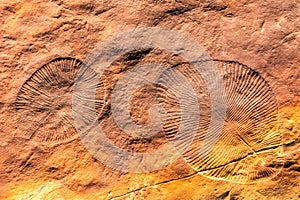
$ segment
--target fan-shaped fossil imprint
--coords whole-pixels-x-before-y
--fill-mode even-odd
[[[216,142],[213,142],[215,138],[206,134],[208,125],[214,126],[209,121],[209,117],[202,118],[195,138],[192,145],[184,155],[187,162],[196,170],[205,176],[218,179],[223,179],[235,182],[244,183],[258,182],[276,176],[280,171],[283,162],[282,153],[282,145],[281,136],[277,129],[277,101],[270,87],[266,81],[259,73],[244,65],[233,61],[229,61],[213,60],[223,78],[224,85],[226,93],[226,106],[227,110],[225,122],[223,129]],[[166,130],[168,137],[172,136],[175,133]],[[200,84],[204,82],[199,79]],[[210,145],[202,145],[205,143]]]
[[[39,69],[33,73],[31,77],[23,84],[17,96],[16,107],[20,114],[20,121],[26,129],[24,134],[27,139],[34,139],[40,142],[52,143],[68,141],[77,137],[76,130],[73,126],[73,119],[71,115],[71,101],[72,89],[78,69],[82,63],[80,60],[68,57],[63,58],[57,58],[44,65]]]

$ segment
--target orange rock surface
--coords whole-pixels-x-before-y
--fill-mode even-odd
[[[0,199],[125,199],[191,199],[195,200],[226,199],[234,200],[241,199],[300,199],[300,58],[299,54],[300,38],[300,0],[268,0],[264,1],[254,0],[205,0],[201,1],[187,0],[155,0],[125,1],[55,0],[50,1],[40,0],[6,1],[0,0],[0,30],[1,36],[0,53]],[[270,180],[251,184],[243,184],[209,178],[199,174],[181,157],[165,168],[150,173],[139,173],[121,172],[103,164],[92,156],[78,137],[69,141],[49,145],[33,140],[22,138],[25,129],[31,126],[30,122],[21,123],[20,113],[16,108],[16,99],[19,91],[27,79],[44,64],[57,57],[72,57],[84,61],[87,55],[99,44],[114,35],[127,30],[148,27],[157,27],[177,31],[197,41],[208,53],[214,59],[237,61],[251,67],[262,75],[273,90],[279,104],[278,117],[284,155],[284,163],[280,174]],[[115,143],[128,150],[143,151],[153,151],[165,143],[165,139],[159,138],[152,143],[144,140],[130,143],[133,139],[128,137],[122,138],[116,128],[110,121],[110,115],[103,120],[107,120],[106,130],[110,131]],[[153,51],[144,58],[135,58],[128,60],[121,58],[112,65],[111,72],[122,71],[120,66],[124,65],[128,66],[135,65],[135,61],[174,63],[177,58],[170,58],[169,54]],[[143,109],[148,109],[147,104],[141,108],[137,99],[137,103],[132,105],[132,109],[138,111],[132,116],[142,123],[147,123],[148,115],[139,119],[139,114],[143,114]],[[121,74],[113,75],[108,73],[111,87]]]

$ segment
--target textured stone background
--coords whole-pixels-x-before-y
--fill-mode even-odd
[[[129,0],[119,1],[42,1],[6,1],[0,0],[1,37],[0,48],[0,151],[0,199],[233,199],[300,199],[300,193],[300,96],[300,69],[299,43],[300,39],[300,0],[205,0],[201,1],[185,0],[167,1],[149,0],[133,1]],[[58,145],[48,146],[28,141],[21,140],[16,137],[22,133],[14,105],[17,93],[22,85],[35,70],[54,57],[69,56],[84,60],[86,56],[98,44],[115,34],[133,28],[154,26],[176,30],[196,40],[213,58],[238,61],[252,67],[264,76],[276,93],[280,107],[280,128],[283,138],[286,162],[281,174],[272,180],[258,184],[245,185],[209,179],[197,174],[181,159],[165,169],[152,173],[142,174],[122,173],[105,166],[92,157],[78,139]]]

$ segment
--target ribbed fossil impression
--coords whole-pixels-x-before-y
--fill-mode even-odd
[[[80,60],[68,57],[64,57],[62,58],[57,58],[44,65],[32,74],[32,75],[22,86],[17,96],[16,103],[16,107],[20,115],[20,122],[25,129],[24,134],[27,139],[33,139],[45,143],[54,143],[68,141],[77,137],[76,129],[74,127],[71,108],[72,98],[72,90],[76,75],[79,68],[82,63]]]
[[[217,179],[223,179],[235,182],[244,183],[258,182],[276,176],[280,171],[283,162],[282,153],[282,145],[281,136],[277,129],[277,101],[268,83],[259,73],[244,65],[233,61],[229,61],[213,60],[214,63],[223,79],[224,86],[226,94],[226,116],[223,129],[217,139],[207,134],[208,127],[215,125],[210,123],[209,113],[206,109],[211,109],[208,104],[204,110],[200,110],[200,113],[206,113],[204,117],[200,117],[200,121],[196,135],[192,144],[184,154],[186,161],[197,171],[205,176]],[[177,133],[164,129],[169,137]],[[172,130],[171,126],[176,127],[179,125],[175,123],[167,126]],[[203,84],[202,80],[198,78],[198,84]]]
[[[152,104],[161,104],[165,110],[162,131],[150,138],[143,138],[135,146],[135,142],[125,143],[120,137],[124,135],[124,141],[137,141],[121,133],[114,123],[109,123],[112,119],[110,111],[110,97],[104,94],[109,92],[105,83],[116,82],[115,78],[109,78],[109,70],[105,79],[96,81],[97,85],[91,85],[91,88],[77,88],[95,93],[94,99],[86,99],[86,96],[73,96],[79,106],[77,111],[81,113],[83,126],[89,122],[99,120],[109,139],[114,140],[118,138],[116,146],[139,152],[149,152],[143,148],[148,147],[153,150],[164,145],[162,134],[181,152],[188,163],[197,171],[205,176],[216,179],[223,179],[235,182],[244,183],[258,182],[276,176],[280,171],[283,161],[281,136],[277,129],[277,101],[267,81],[256,71],[240,63],[231,61],[212,60],[214,64],[223,80],[226,97],[226,117],[222,118],[224,125],[219,135],[210,135],[208,130],[214,130],[214,125],[211,121],[211,110],[215,108],[210,103],[210,96],[201,75],[189,63],[181,64],[174,66],[183,76],[177,76],[171,71],[166,70],[160,77],[157,84],[151,84],[138,89],[134,94],[129,102],[130,114],[134,122],[141,125],[149,123],[149,116],[145,114]],[[57,58],[44,65],[38,70],[24,83],[17,96],[16,107],[20,114],[20,121],[26,129],[25,135],[28,139],[32,139],[45,143],[58,143],[71,140],[77,137],[71,110],[72,98],[72,91],[77,72],[82,62],[72,58]],[[88,82],[95,78],[95,72],[85,72],[84,81]],[[142,145],[143,141],[154,141],[153,145]],[[94,108],[97,115],[91,115],[92,111],[86,108]],[[191,102],[199,105],[190,107]],[[208,62],[212,61],[198,61],[203,63]],[[194,109],[199,107],[199,112]]]

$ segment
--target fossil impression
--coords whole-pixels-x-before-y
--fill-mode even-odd
[[[223,129],[217,139],[207,134],[208,126],[214,126],[210,122],[209,114],[201,118],[196,135],[192,144],[184,154],[186,161],[197,171],[207,177],[218,179],[223,179],[235,182],[244,183],[258,182],[275,176],[279,173],[283,163],[282,152],[282,145],[281,136],[277,129],[277,102],[272,90],[267,82],[259,73],[244,65],[233,61],[228,61],[214,60],[215,65],[223,79],[224,86],[226,94],[226,116]],[[176,133],[166,130],[168,137],[172,136]],[[200,110],[201,113],[206,112],[211,107],[207,105],[206,110]],[[199,79],[199,84],[204,83]],[[172,125],[176,128],[176,123]]]
[[[22,86],[17,96],[16,103],[16,107],[19,113],[20,117],[19,119],[22,125],[25,129],[24,133],[26,139],[32,139],[44,143],[54,143],[68,141],[77,137],[76,130],[73,125],[73,119],[71,114],[72,90],[76,75],[79,68],[82,63],[80,60],[68,57],[63,58],[57,58],[44,65],[32,74],[32,75]]]
[[[155,146],[157,147],[164,143],[161,138],[163,134],[183,155],[186,161],[197,171],[207,177],[242,183],[258,182],[276,176],[280,171],[283,161],[281,136],[277,129],[277,101],[267,81],[257,72],[246,66],[234,61],[212,60],[222,77],[226,96],[226,117],[219,120],[224,120],[224,126],[217,138],[213,135],[207,134],[209,129],[214,129],[214,123],[211,123],[211,113],[210,96],[201,75],[188,64],[177,64],[175,67],[192,86],[194,93],[184,93],[185,98],[180,102],[171,91],[184,90],[181,81],[170,73],[162,74],[160,78],[162,82],[174,83],[168,86],[167,84],[149,85],[137,91],[137,95],[132,98],[128,105],[141,104],[130,112],[134,121],[141,124],[148,123],[143,113],[150,108],[152,103],[162,105],[165,109],[165,117],[162,131],[148,141],[159,141]],[[20,121],[28,128],[24,135],[29,139],[33,139],[45,143],[58,143],[71,140],[77,137],[76,131],[71,113],[72,91],[77,72],[82,62],[72,58],[59,58],[51,61],[40,68],[24,83],[18,94],[16,104],[17,109],[20,113]],[[86,100],[86,96],[74,96],[82,113],[82,127],[90,121],[98,121],[103,125],[103,129],[108,133],[107,137],[111,139],[120,137],[120,131],[115,135],[110,126],[111,115],[109,108],[110,98],[106,94],[108,89],[104,86],[109,79],[116,80],[108,77],[98,81],[89,88],[78,88],[95,93],[95,99]],[[198,100],[200,115],[189,107],[187,99],[192,99],[195,104]],[[96,77],[94,72],[85,73],[84,81],[88,82]],[[91,115],[83,101],[93,108],[96,115]],[[141,146],[137,150],[133,142],[133,148],[138,152],[148,152],[142,148],[152,145]],[[187,131],[179,137],[177,137],[179,129]],[[152,96],[146,96],[140,101],[139,97],[153,92]],[[190,111],[184,117],[182,112],[183,108]],[[180,126],[180,120],[184,120],[184,130]],[[126,148],[120,140],[122,144],[117,145]],[[191,137],[192,132],[197,133]],[[157,101],[151,98],[157,97]],[[198,61],[204,63],[209,61]]]

